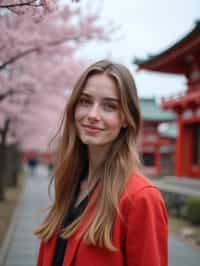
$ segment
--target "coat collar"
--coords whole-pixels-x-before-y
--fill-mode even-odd
[[[67,247],[64,258],[63,265],[64,266],[71,266],[75,257],[76,253],[81,242],[82,241],[80,237],[79,236],[82,231],[87,224],[90,220],[94,212],[94,208],[87,216],[85,220],[80,226],[76,232],[67,240]],[[51,241],[47,242],[46,245],[46,249],[44,261],[45,261],[45,266],[52,266],[53,258],[55,251],[57,238],[59,233],[59,230],[58,227],[52,237]],[[89,208],[91,206],[97,195],[97,191],[99,190],[99,186],[97,186],[94,192],[89,201],[87,208]]]
[[[91,219],[95,209],[93,208],[88,214],[85,220],[74,234],[74,235],[69,238],[67,244],[67,248],[65,254],[64,260],[63,262],[63,266],[71,266],[76,255],[76,253],[81,242],[82,241],[83,241],[80,236],[81,233],[85,227]],[[90,208],[96,197],[99,189],[99,186],[97,186],[89,201],[88,205],[85,209]]]

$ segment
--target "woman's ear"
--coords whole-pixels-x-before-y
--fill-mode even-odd
[[[126,119],[124,114],[122,114],[122,127],[125,128],[128,126],[128,123]]]

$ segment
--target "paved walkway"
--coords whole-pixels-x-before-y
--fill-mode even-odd
[[[43,168],[37,170],[37,175],[28,177],[27,180],[25,190],[21,198],[17,211],[17,215],[15,218],[15,229],[12,237],[7,256],[2,266],[36,266],[36,261],[39,243],[36,237],[32,235],[32,230],[41,222],[43,215],[39,210],[42,208],[46,208],[48,203],[48,197],[47,193],[48,187],[47,171]]]
[[[8,253],[3,266],[31,266],[36,265],[37,252],[39,243],[37,239],[31,233],[33,228],[38,225],[42,218],[42,215],[37,212],[38,208],[42,208],[47,206],[47,188],[48,186],[47,173],[41,169],[40,173],[36,176],[27,178],[26,188],[20,202],[17,213],[15,228],[9,248]],[[177,240],[170,236],[169,243],[169,266],[200,266],[200,252],[192,248],[186,244],[181,242]]]

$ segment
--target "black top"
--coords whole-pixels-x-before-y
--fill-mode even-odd
[[[65,216],[62,223],[61,228],[62,229],[69,225],[71,223],[77,218],[79,217],[86,207],[88,203],[89,199],[93,192],[96,186],[97,185],[95,185],[91,192],[80,202],[78,206],[74,207],[75,206],[71,206]],[[63,239],[62,237],[58,236],[56,243],[56,246],[53,261],[52,266],[62,266],[64,258],[65,252],[67,245],[67,240]],[[76,194],[75,197],[76,199],[78,195],[80,190],[80,185],[79,185],[75,194]]]

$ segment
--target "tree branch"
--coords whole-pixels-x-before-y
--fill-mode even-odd
[[[6,9],[17,7],[29,6],[29,5],[33,6],[30,4],[32,4],[38,0],[32,0],[30,1],[21,3],[9,4],[4,4],[0,5],[0,8],[8,8]],[[34,7],[41,6],[39,5],[34,5]]]
[[[11,95],[18,94],[22,94],[33,93],[34,91],[34,89],[28,88],[27,88],[23,90],[18,90],[18,91],[11,89],[4,93],[1,93],[0,96],[0,101],[4,100],[5,98]]]
[[[39,49],[37,48],[31,48],[33,49],[29,49],[20,53],[19,54],[12,57],[8,60],[2,64],[0,66],[0,70],[4,69],[7,65],[9,65],[13,63],[22,57],[24,57],[24,56],[33,52],[35,52]]]
[[[31,48],[24,51],[20,53],[19,54],[12,57],[8,60],[0,65],[0,71],[6,67],[7,66],[15,62],[19,59],[31,53],[35,52],[39,52],[41,49],[38,47],[33,47],[35,48]],[[48,46],[54,46],[59,45],[65,42],[65,41],[76,40],[80,40],[81,38],[81,36],[77,37],[63,38],[62,39],[54,41],[47,43]]]
[[[0,101],[4,100],[5,98],[11,95],[12,95],[13,91],[11,90],[6,91],[8,92],[2,93],[0,95]]]

